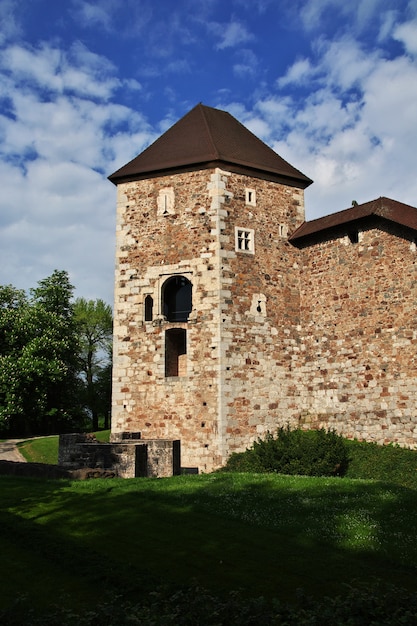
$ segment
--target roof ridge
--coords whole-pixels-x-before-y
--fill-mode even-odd
[[[208,121],[206,113],[206,109],[210,108],[204,105],[200,102],[197,106],[201,109],[200,110],[204,123],[207,133],[208,138],[212,146],[213,150],[213,156],[220,158],[220,156],[216,145],[213,138]]]
[[[313,235],[340,227],[347,224],[356,222],[373,216],[405,226],[412,229],[417,230],[417,208],[402,202],[394,200],[385,196],[380,197],[360,204],[356,204],[346,209],[320,217],[310,221],[306,221],[296,229],[289,239],[294,242]]]

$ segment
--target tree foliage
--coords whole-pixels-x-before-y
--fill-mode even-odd
[[[113,321],[111,307],[102,300],[87,300],[83,298],[79,298],[75,301],[74,310],[75,321],[77,326],[80,345],[79,353],[82,373],[85,384],[85,402],[92,418],[92,429],[97,431],[99,424],[99,416],[102,415],[107,421],[110,407],[112,336]]]
[[[66,272],[55,270],[51,276],[38,282],[38,286],[28,294],[9,285],[0,287],[0,430],[17,435],[43,434],[84,428],[87,413],[85,407],[90,407],[85,381],[81,375],[86,372],[86,355],[90,359],[92,381],[99,380],[103,373],[97,360],[97,350],[108,348],[111,335],[111,310],[101,301],[85,303],[84,316],[79,313],[83,307],[78,303],[76,308],[72,300],[73,288]],[[87,344],[92,354],[88,356]]]

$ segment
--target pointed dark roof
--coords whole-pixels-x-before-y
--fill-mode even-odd
[[[115,184],[126,181],[147,178],[165,173],[187,169],[200,169],[220,165],[227,166],[235,171],[273,180],[282,180],[298,187],[304,188],[311,184],[311,180],[289,164],[227,112],[198,104],[139,155],[114,173],[108,177]]]
[[[417,208],[385,197],[380,198],[358,205],[353,206],[345,210],[304,223],[291,235],[290,241],[296,245],[308,243],[320,236],[321,237],[328,235],[336,231],[347,230],[351,230],[365,221],[377,218],[377,219],[395,223],[417,231]]]

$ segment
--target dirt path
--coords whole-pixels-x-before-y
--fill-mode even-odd
[[[0,443],[0,460],[3,460],[19,462],[26,462],[26,460],[19,451],[19,450],[16,444],[22,440],[18,439],[11,439]]]

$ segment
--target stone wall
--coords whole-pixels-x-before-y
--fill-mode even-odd
[[[398,226],[374,223],[359,231],[359,241],[353,244],[348,235],[344,234],[314,244],[302,250],[302,265],[304,273],[301,290],[301,327],[299,349],[292,357],[298,373],[297,386],[299,393],[300,421],[307,427],[333,427],[346,436],[381,443],[395,442],[407,446],[417,446],[417,281],[416,272],[417,260],[416,247],[410,233]]]
[[[180,446],[180,441],[156,440],[143,440],[135,439],[131,436],[124,437],[122,432],[112,443],[100,443],[93,440],[89,434],[60,434],[59,443],[59,452],[58,465],[63,468],[73,470],[84,468],[96,468],[114,471],[117,475],[124,478],[143,477],[167,477],[180,474],[181,469]]]
[[[181,439],[185,465],[205,467],[221,461],[218,436],[219,320],[220,276],[218,245],[219,202],[213,203],[207,187],[212,172],[202,171],[167,176],[118,185],[118,213],[117,224],[112,429],[114,436],[123,431],[140,430],[145,439]],[[172,323],[165,320],[161,306],[161,291],[166,280],[173,275],[182,275],[193,283],[193,310],[187,323]],[[180,376],[165,376],[165,334],[170,329],[186,330],[186,357],[181,361]],[[153,299],[153,319],[145,322],[145,300],[148,295]],[[160,195],[169,189],[166,214],[161,206]]]
[[[299,281],[298,252],[288,242],[288,235],[304,221],[303,191],[297,188],[215,168],[118,184],[112,431],[116,435],[121,431],[140,430],[144,438],[172,438],[181,440],[184,464],[207,472],[223,464],[232,451],[241,449],[272,426],[278,411],[292,411],[292,382],[287,376],[286,347],[299,321]],[[161,305],[161,295],[165,280],[174,275],[182,275],[193,284],[193,309],[187,322],[175,323],[166,321]],[[165,363],[166,334],[172,328],[186,331],[186,355],[182,358],[178,376],[166,376]],[[256,254],[236,251],[236,227],[251,230]],[[153,302],[152,320],[146,320],[145,301],[150,296]]]
[[[224,368],[221,398],[226,430],[224,437],[227,456],[234,451],[244,450],[252,441],[265,434],[267,430],[274,430],[280,418],[287,419],[296,409],[294,402],[294,384],[289,374],[288,347],[293,343],[300,320],[300,267],[298,262],[299,252],[288,241],[288,237],[304,220],[304,190],[286,185],[232,173],[228,178],[227,189],[232,195],[227,211],[222,232],[223,277],[227,285],[227,294],[222,304],[222,349]],[[254,234],[254,255],[236,251],[234,236],[236,226],[252,229]],[[254,207],[246,203],[245,191],[251,187],[255,196]]]
[[[208,472],[222,465],[233,451],[244,450],[258,437],[283,425],[310,427],[333,427],[347,437],[417,446],[416,393],[417,302],[416,247],[409,234],[392,224],[388,229],[378,222],[362,228],[356,243],[345,231],[298,249],[287,239],[305,219],[303,189],[235,172],[212,168],[118,184],[112,431],[116,438],[123,432],[140,431],[145,439],[181,440],[184,466]],[[173,276],[184,276],[192,285],[192,310],[187,321],[167,322],[161,302],[165,281]],[[166,367],[169,330],[185,336],[185,347],[177,364]],[[247,233],[248,250],[237,247],[238,231]]]

